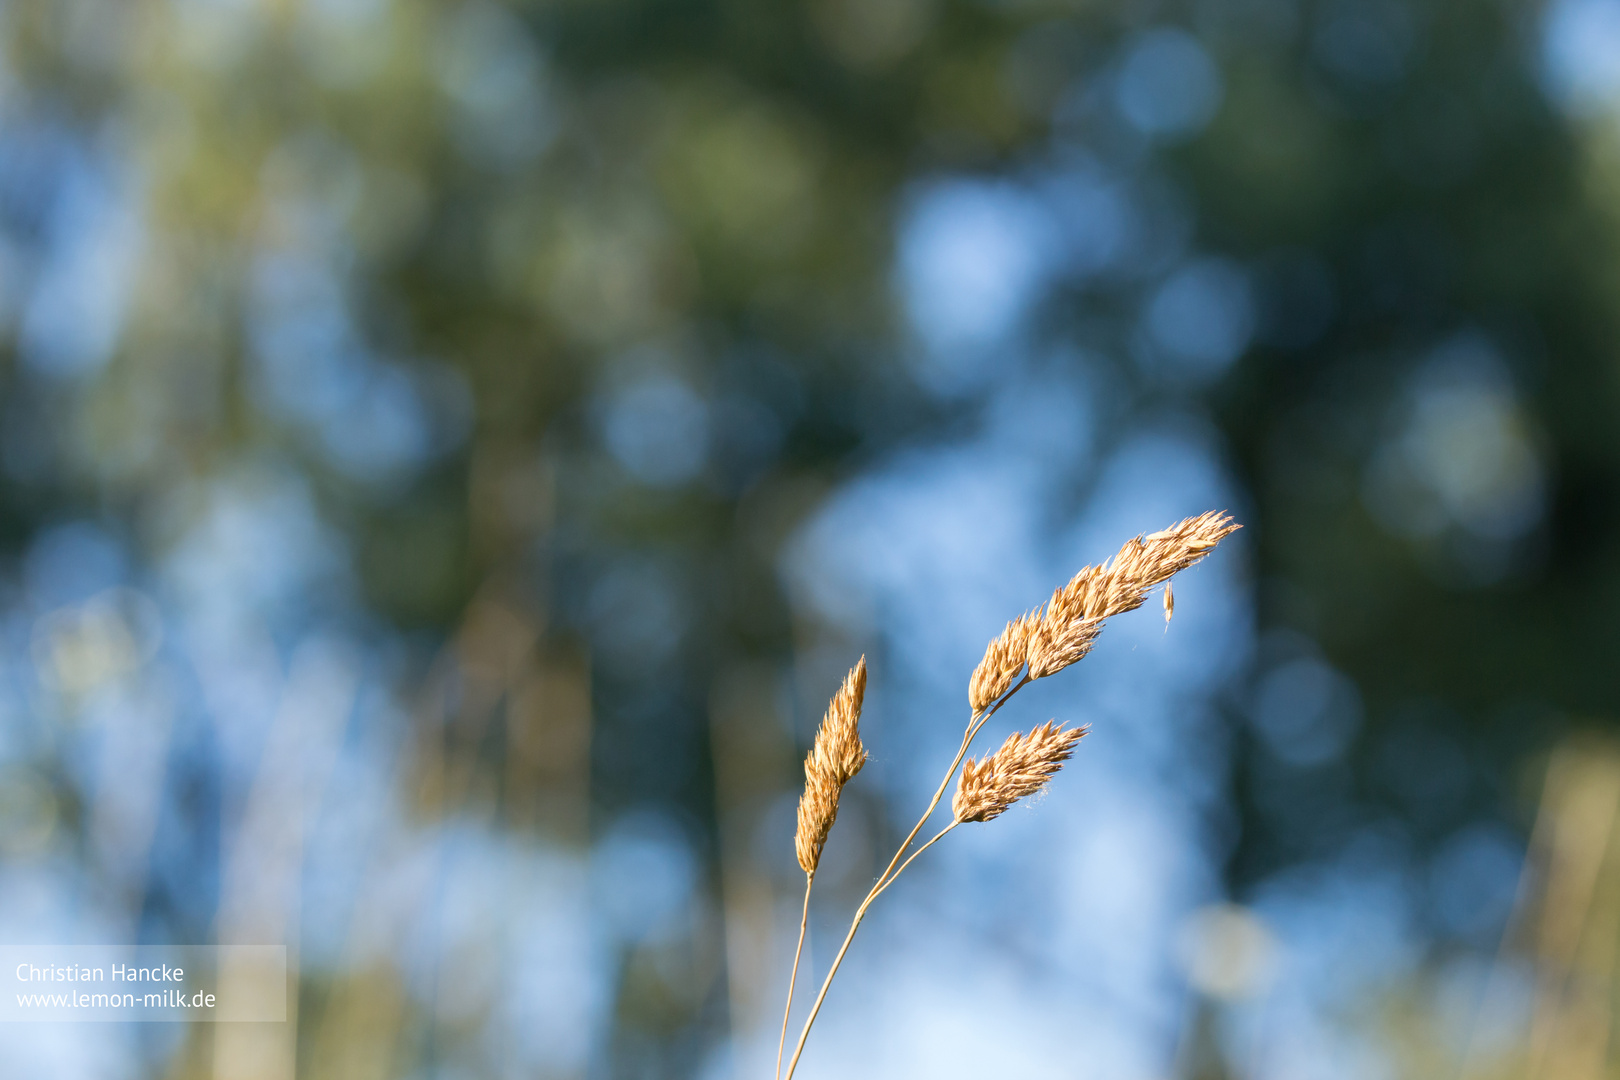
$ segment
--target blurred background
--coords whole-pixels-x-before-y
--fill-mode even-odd
[[[73,1079],[761,1078],[771,1068],[802,888],[791,840],[802,756],[832,690],[863,652],[873,671],[863,727],[874,760],[847,792],[810,908],[809,985],[820,981],[851,911],[950,761],[983,643],[1079,568],[1185,515],[1227,507],[1247,527],[1179,581],[1172,625],[1151,608],[1114,621],[1086,662],[1019,695],[983,739],[1056,717],[1094,729],[1046,798],[942,842],[875,906],[811,1038],[800,1077],[1061,1077],[1145,1080],[1613,1077],[1620,914],[1620,676],[1620,0],[533,0],[6,0],[0,20],[0,934],[12,943],[289,943],[300,974],[287,1025],[6,1025],[0,1075]]]

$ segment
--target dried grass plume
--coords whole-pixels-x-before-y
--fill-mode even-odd
[[[955,822],[987,822],[1000,815],[1017,801],[1041,790],[1070,757],[1076,744],[1087,733],[1085,726],[1062,730],[1055,720],[1034,729],[1027,736],[1014,732],[993,754],[979,761],[969,759],[964,762],[952,804]]]
[[[835,821],[842,787],[862,769],[868,756],[858,731],[867,675],[866,663],[863,655],[831,700],[805,764],[806,787],[799,803],[795,847],[799,864],[806,874],[813,874],[819,863],[824,843]]]
[[[1045,678],[1075,663],[1089,652],[1106,619],[1141,607],[1152,589],[1164,583],[1167,619],[1174,607],[1167,583],[1173,575],[1199,561],[1225,537],[1239,528],[1226,513],[1210,512],[1180,522],[1166,530],[1127,541],[1112,561],[1084,568],[1056,591],[1045,606],[1011,623],[989,646],[969,685],[970,706],[977,715],[1010,689],[1022,672],[1030,679]]]

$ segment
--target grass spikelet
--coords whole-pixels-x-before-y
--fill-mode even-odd
[[[974,713],[982,713],[995,701],[1008,691],[1014,681],[1023,671],[1027,662],[1029,641],[1040,621],[1041,613],[1036,611],[1009,622],[1004,631],[987,645],[984,657],[970,678],[969,690],[970,706]]]
[[[1092,646],[1104,620],[1142,606],[1152,588],[1167,582],[1173,575],[1201,560],[1220,540],[1239,528],[1227,515],[1211,511],[1145,537],[1128,540],[1111,562],[1084,568],[1072,580],[1055,591],[1029,641],[1029,678],[1038,679],[1054,674],[1082,658]]]
[[[813,874],[818,864],[825,841],[835,821],[842,787],[860,771],[867,759],[867,752],[860,738],[858,728],[867,675],[864,655],[832,698],[805,763],[806,787],[799,803],[795,847],[798,860],[806,874]]]
[[[987,822],[1000,815],[1019,800],[1040,791],[1070,757],[1076,744],[1086,733],[1086,727],[1061,729],[1055,720],[1024,734],[1014,733],[994,753],[979,761],[970,758],[964,762],[952,804],[955,823]]]

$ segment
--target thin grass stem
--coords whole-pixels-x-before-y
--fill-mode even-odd
[[[1026,674],[999,699],[983,712],[971,717],[959,749],[927,808],[907,836],[874,886],[874,891],[888,878],[940,803],[956,771],[970,748],[972,742],[989,718],[993,715],[1025,685],[1033,680]]]
[[[804,1048],[812,1025],[826,996],[832,980],[851,945],[856,932],[869,906],[915,859],[959,824],[954,821],[921,846],[891,875],[874,887],[859,907],[846,936],[822,986],[796,1046],[795,1053],[790,1061],[787,1073],[781,1080],[791,1080]]]
[[[926,843],[902,863],[908,849],[937,808],[976,736],[988,720],[1024,686],[1032,681],[1027,671],[1019,681],[987,709],[971,717],[959,749],[927,808],[914,826],[857,910],[845,939],[822,984],[798,1041],[785,1078],[779,1080],[791,1080],[811,1029],[836,973],[869,906],[918,855],[955,827],[955,821]]]
[[[808,913],[808,907],[815,873],[811,872],[806,875],[807,879],[798,938],[784,1013],[776,1067],[776,1078],[780,1080],[781,1066],[792,1003],[794,996],[797,973],[806,936]]]
[[[882,883],[873,894],[873,900],[890,886],[916,858],[960,824],[961,822],[953,819],[951,823],[926,842],[908,857],[888,880]]]

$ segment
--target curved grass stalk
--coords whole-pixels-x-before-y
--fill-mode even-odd
[[[813,1025],[833,980],[869,907],[914,859],[957,826],[955,820],[902,861],[908,849],[937,808],[975,738],[986,722],[1032,678],[1026,672],[1020,680],[988,708],[971,717],[960,747],[927,808],[900,846],[884,871],[857,909],[850,928],[821,986],[814,1004],[802,1030],[784,1080],[791,1080]]]
[[[782,1059],[796,983],[796,979],[806,935],[810,895],[813,886],[814,872],[806,874],[807,879],[797,945],[795,952],[782,1025],[776,1068],[776,1077],[780,1080]]]

